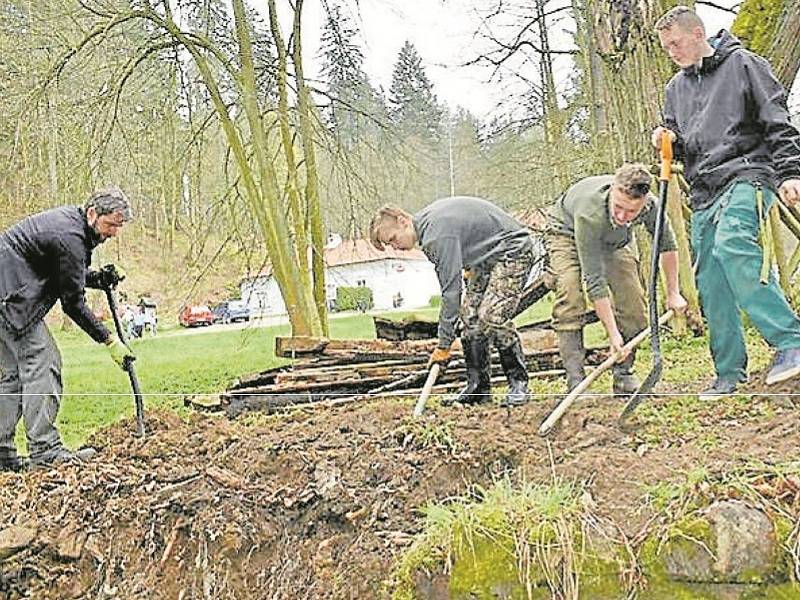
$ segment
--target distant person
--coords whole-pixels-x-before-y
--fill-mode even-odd
[[[777,350],[765,381],[769,385],[800,377],[800,320],[788,303],[758,242],[761,232],[768,226],[767,215],[779,195],[788,206],[800,202],[800,133],[789,121],[785,91],[763,58],[743,48],[741,42],[724,29],[708,40],[703,22],[696,13],[685,6],[676,6],[663,15],[655,25],[663,48],[680,70],[665,87],[664,125],[654,129],[653,144],[658,145],[663,134],[674,139],[676,158],[683,161],[691,188],[692,220],[692,244],[696,262],[695,274],[703,311],[708,323],[711,351],[717,377],[711,386],[698,395],[707,401],[735,393],[738,384],[747,381],[747,355],[740,310],[744,311],[766,341]]]
[[[132,339],[135,333],[134,330],[134,312],[131,306],[126,304],[123,312],[121,316],[121,324],[125,330],[127,339]]]
[[[630,395],[641,385],[632,371],[636,353],[622,354],[623,345],[648,326],[645,296],[640,277],[638,253],[634,245],[633,225],[643,223],[650,234],[654,235],[656,215],[655,199],[650,193],[651,176],[645,165],[625,164],[612,175],[588,177],[572,185],[551,208],[545,240],[549,256],[548,285],[556,291],[552,313],[553,327],[557,334],[560,352],[566,372],[568,392],[574,389],[584,378],[585,347],[583,337],[584,317],[587,310],[587,296],[606,331],[611,349],[620,355],[620,359],[612,368],[614,394]],[[678,260],[673,232],[667,221],[660,242],[661,261],[667,284],[666,307],[682,312],[687,305],[678,287]]]
[[[70,453],[64,446],[55,425],[62,392],[60,353],[43,319],[57,301],[68,316],[97,342],[105,345],[114,361],[121,366],[131,351],[97,319],[86,305],[84,288],[118,284],[119,276],[113,268],[96,271],[89,270],[92,251],[96,246],[117,235],[131,216],[128,200],[119,188],[107,188],[94,193],[82,207],[70,206],[53,209],[27,217],[0,235],[0,405],[0,470],[20,470],[25,464],[18,456],[14,441],[15,428],[20,418],[24,420],[32,465],[44,465],[86,459],[96,453],[90,447]]]
[[[462,404],[491,403],[491,384],[490,343],[497,349],[508,384],[508,393],[503,404],[518,405],[528,400],[528,375],[520,339],[512,320],[519,302],[521,292],[533,265],[533,243],[527,229],[509,215],[488,201],[472,197],[450,197],[437,200],[413,215],[395,206],[384,206],[373,218],[370,227],[370,241],[381,250],[386,246],[406,251],[418,244],[434,265],[441,288],[441,304],[438,334],[438,347],[431,356],[430,362],[445,364],[450,360],[450,349],[455,337],[455,327],[460,314],[463,325],[461,339],[467,371],[467,384],[455,400]],[[462,271],[469,268],[470,275],[462,303]]]
[[[143,307],[139,306],[134,308],[133,322],[134,336],[137,338],[142,338],[146,322],[146,316]]]

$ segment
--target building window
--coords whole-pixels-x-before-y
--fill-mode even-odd
[[[357,286],[362,287],[366,287],[366,280],[361,279],[363,280],[357,280]]]

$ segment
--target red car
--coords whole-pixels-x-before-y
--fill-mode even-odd
[[[213,324],[214,320],[214,315],[210,308],[206,305],[194,305],[192,306],[185,306],[181,311],[178,318],[179,324],[185,327],[202,326],[209,326]]]

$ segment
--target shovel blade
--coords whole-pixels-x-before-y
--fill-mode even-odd
[[[619,418],[620,422],[626,420],[632,413],[644,400],[650,393],[655,385],[660,379],[662,371],[662,364],[659,359],[654,365],[650,372],[639,387],[629,399],[622,412]]]

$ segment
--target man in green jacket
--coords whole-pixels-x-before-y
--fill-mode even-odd
[[[619,354],[619,361],[612,369],[614,394],[629,395],[638,388],[639,383],[632,371],[635,353],[623,353],[624,344],[648,326],[645,297],[642,286],[632,226],[642,222],[650,233],[654,233],[656,214],[655,198],[650,194],[651,175],[644,165],[626,163],[613,175],[588,177],[571,186],[552,207],[545,239],[549,256],[548,278],[556,296],[552,314],[553,326],[558,335],[560,353],[566,370],[568,390],[572,390],[584,377],[583,317],[587,310],[587,297],[605,328],[612,352]],[[667,282],[666,306],[677,311],[685,310],[686,302],[678,290],[678,261],[674,235],[669,223],[665,223],[660,245],[662,266]]]

